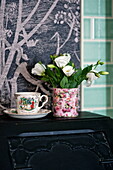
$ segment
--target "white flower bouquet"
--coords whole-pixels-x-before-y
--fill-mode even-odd
[[[109,74],[109,72],[103,71],[96,71],[97,66],[105,64],[103,63],[105,62],[101,62],[99,59],[96,64],[92,64],[87,66],[83,69],[79,68],[76,68],[75,64],[72,62],[71,61],[71,55],[67,53],[62,54],[64,55],[58,55],[60,56],[55,55],[51,55],[50,57],[52,61],[52,64],[48,64],[46,67],[43,63],[39,62],[36,64],[35,65],[33,69],[32,67],[32,74],[39,76],[40,76],[40,79],[44,81],[49,83],[54,88],[76,88],[81,84],[83,80],[86,80],[86,84],[87,86],[91,86],[92,82],[97,79],[101,77],[101,75],[105,75]]]

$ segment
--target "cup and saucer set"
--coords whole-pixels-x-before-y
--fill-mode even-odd
[[[51,110],[43,109],[42,109],[44,105],[48,102],[48,96],[46,95],[41,95],[41,93],[35,92],[18,92],[16,93],[15,94],[15,95],[17,107],[16,109],[14,108],[4,110],[4,113],[11,117],[15,118],[24,119],[32,119],[45,117],[49,112],[50,114]],[[41,101],[41,107],[39,104]]]

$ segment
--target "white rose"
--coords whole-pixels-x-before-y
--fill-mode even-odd
[[[95,74],[94,72],[96,71],[92,71],[90,72],[85,76],[89,79],[86,81],[86,86],[88,87],[92,85],[93,81],[97,79],[98,78]]]
[[[45,71],[46,68],[44,64],[40,64],[39,63],[35,64],[35,66],[32,70],[32,74],[42,76]]]
[[[74,73],[75,69],[74,71],[73,67],[68,65],[69,66],[66,66],[62,69],[65,75],[69,77],[70,76]]]
[[[54,60],[56,64],[59,68],[62,68],[68,64],[71,58],[70,54],[65,54],[65,55],[58,57]]]

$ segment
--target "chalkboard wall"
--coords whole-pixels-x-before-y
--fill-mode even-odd
[[[9,107],[14,107],[15,103],[14,97],[14,93],[18,91],[33,91],[40,90],[44,93],[49,94],[48,90],[46,85],[41,85],[36,78],[31,75],[31,69],[37,61],[41,61],[45,64],[50,62],[49,56],[52,54],[59,54],[67,52],[71,54],[73,62],[75,62],[77,68],[80,64],[80,0],[1,0],[0,5],[1,6],[0,13],[0,102],[2,106]]]

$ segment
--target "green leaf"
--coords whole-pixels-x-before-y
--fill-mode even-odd
[[[93,65],[90,65],[86,67],[82,70],[82,75],[86,76],[89,71],[90,73],[91,69],[92,71]]]
[[[82,81],[86,79],[86,77],[87,73],[91,71],[93,66],[94,65],[89,65],[91,66],[88,66],[82,70],[80,67],[77,71],[77,72],[74,73],[72,77],[71,75],[70,81],[73,81],[69,84],[73,84],[69,86],[74,87],[72,86],[76,87],[81,84]]]
[[[41,80],[49,82],[49,77],[42,77]]]
[[[81,68],[79,69],[78,69],[76,73],[73,74],[74,81],[75,79],[77,82],[80,76],[81,74],[82,76],[82,72]]]
[[[58,85],[64,76],[64,74],[61,68],[57,68],[57,67],[53,69],[54,75],[56,77],[57,81],[57,85]]]
[[[70,80],[69,84],[69,88],[76,88],[78,85],[79,84],[75,81],[73,81],[71,82]]]
[[[61,88],[68,88],[69,87],[68,80],[68,79],[65,75],[62,80],[61,79],[60,84]]]
[[[46,72],[47,75],[53,79],[54,79],[54,82],[55,80],[57,84],[57,78],[56,78],[54,73],[51,69],[47,67]]]

